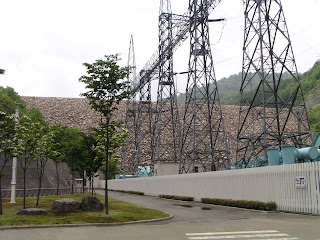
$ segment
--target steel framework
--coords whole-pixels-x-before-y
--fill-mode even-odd
[[[172,47],[173,27],[173,23],[170,0],[161,0],[160,6],[159,25],[159,56],[160,60],[159,69],[159,82],[157,96],[156,112],[155,117],[154,127],[153,164],[160,161],[173,162],[178,162],[179,143],[179,139],[180,128],[178,111],[177,98],[174,80],[173,67],[173,51]]]
[[[240,92],[241,94],[237,140],[237,167],[248,167],[249,164],[253,163],[257,164],[259,160],[265,163],[267,158],[267,148],[288,144],[292,144],[297,147],[301,147],[307,145],[311,139],[311,134],[309,125],[307,119],[306,109],[301,88],[301,86],[282,6],[280,0],[245,0],[245,28],[243,52],[242,81]],[[286,96],[281,94],[281,90],[289,83],[294,86],[290,95]],[[287,80],[283,79],[283,73],[288,72],[291,76],[292,80]]]
[[[125,128],[129,131],[130,135],[126,139],[126,143],[122,149],[122,154],[121,173],[123,177],[127,174],[135,174],[135,157],[137,137],[136,127],[137,121],[136,122],[137,114],[137,103],[136,99],[138,94],[134,93],[133,94],[126,104],[126,109]],[[136,74],[136,67],[135,56],[133,36],[131,36],[130,41],[127,65],[130,69],[128,76],[128,80],[131,84],[131,88],[134,88],[135,84]],[[134,149],[130,153],[129,149]]]
[[[172,28],[173,34],[172,41],[170,45],[172,52],[179,48],[184,41],[190,36],[189,30],[190,22],[189,9],[182,15],[172,14]],[[144,66],[137,77],[135,89],[140,90],[146,84],[151,81],[151,80],[158,72],[159,67],[161,60],[158,49],[150,58]],[[213,10],[222,0],[205,0],[208,14],[210,14]]]
[[[184,15],[171,14],[172,27],[170,31],[172,31],[172,38],[165,44],[161,50],[156,51],[142,69],[137,77],[136,76],[134,89],[139,93],[139,100],[137,104],[136,129],[136,135],[135,158],[134,163],[135,174],[139,174],[139,166],[145,167],[146,166],[150,166],[150,175],[153,175],[153,157],[156,157],[160,150],[159,140],[156,146],[155,144],[156,140],[151,134],[156,132],[153,123],[153,114],[157,111],[152,107],[151,96],[151,83],[152,79],[156,79],[158,77],[160,66],[165,66],[162,62],[165,58],[161,54],[168,54],[168,52],[174,52],[189,36],[189,29],[190,23],[189,10]],[[222,0],[208,0],[206,5],[207,7],[207,12],[210,13],[218,4]],[[162,135],[163,131],[158,132],[158,136]],[[155,149],[159,145],[159,151]],[[171,118],[175,117],[173,114]]]
[[[179,172],[184,173],[210,171],[215,171],[224,167],[228,161],[228,151],[226,145],[226,136],[224,126],[217,85],[215,77],[209,37],[208,14],[212,2],[203,0],[190,0],[189,5],[190,27],[189,25],[190,39],[190,49],[189,64],[188,81],[186,91],[186,97],[185,108],[183,118],[182,137],[180,161],[180,167]]]

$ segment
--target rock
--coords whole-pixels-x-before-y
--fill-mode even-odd
[[[85,196],[82,198],[81,209],[83,211],[103,211],[104,207],[104,206],[98,198],[94,196]]]
[[[23,209],[18,212],[17,215],[47,215],[47,211],[43,209],[33,208],[25,208],[27,209]]]
[[[51,212],[58,213],[75,212],[81,211],[81,202],[73,199],[61,199],[59,200],[55,200],[51,209]]]

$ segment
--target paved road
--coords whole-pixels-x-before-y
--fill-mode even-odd
[[[320,239],[320,217],[316,216],[284,213],[270,213],[261,211],[247,210],[225,207],[205,205],[198,203],[188,203],[177,201],[163,199],[147,196],[139,196],[121,193],[116,193],[112,192],[109,196],[125,201],[168,212],[174,215],[173,219],[162,222],[115,226],[93,227],[76,227],[40,229],[29,229],[7,230],[0,231],[0,239],[12,240],[20,239],[29,240],[49,240],[53,239],[58,240],[66,239],[70,240],[107,239],[118,240],[122,239],[143,240],[175,240],[230,239],[275,239],[292,240],[296,239],[315,240]],[[189,207],[180,205],[190,205]]]

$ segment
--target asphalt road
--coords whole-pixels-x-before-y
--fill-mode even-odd
[[[107,239],[114,240],[127,239],[138,240],[180,240],[225,239],[249,239],[253,240],[258,239],[273,239],[292,240],[296,239],[315,240],[320,239],[320,216],[305,215],[279,212],[268,212],[207,205],[199,203],[189,203],[178,201],[162,199],[148,196],[141,196],[111,192],[110,196],[117,199],[167,212],[173,214],[173,219],[160,222],[125,225],[113,226],[98,226],[76,227],[52,228],[26,229],[12,229],[0,231],[0,240],[14,240],[18,239],[31,240],[49,240],[53,239],[58,240],[62,239],[75,240]]]

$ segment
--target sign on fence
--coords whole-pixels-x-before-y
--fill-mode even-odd
[[[295,182],[296,188],[307,188],[307,181],[306,176],[295,176]]]

